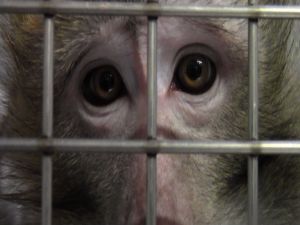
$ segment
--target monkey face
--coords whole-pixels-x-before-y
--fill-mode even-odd
[[[247,20],[236,20],[230,25],[228,20],[213,20],[178,18],[158,18],[158,43],[157,132],[157,139],[172,139],[205,140],[219,138],[242,138],[247,132],[247,124],[246,117],[247,103],[244,99],[247,91],[239,81],[247,77],[245,70],[247,63]],[[81,50],[80,59],[71,70],[62,97],[58,97],[58,124],[66,118],[70,118],[69,125],[72,131],[84,126],[79,136],[98,138],[117,138],[142,139],[147,137],[147,18],[116,17],[118,18],[94,18],[87,33],[81,33],[82,37],[74,42],[67,42],[74,47],[64,46],[62,51],[74,58],[74,54],[69,52]],[[218,206],[208,196],[221,195],[222,189],[216,190],[212,184],[217,181],[213,178],[219,161],[214,157],[190,155],[185,156],[159,155],[157,166],[158,201],[157,220],[159,224],[207,224],[212,215],[217,214]],[[108,224],[141,224],[145,223],[146,205],[146,166],[145,157],[141,155],[131,156],[105,156],[105,160],[100,157],[89,170],[97,166],[99,162],[108,161],[107,168],[116,167],[114,172],[98,172],[98,182],[112,183],[113,178],[123,183],[105,188],[99,185],[99,191],[92,191],[102,206],[100,208]],[[65,28],[58,31],[61,37],[73,37],[74,30],[65,25],[75,18],[69,19],[57,17],[57,25]],[[235,128],[227,130],[221,129],[224,125],[221,118],[234,116],[235,120],[231,121],[240,131],[238,136],[231,131]],[[77,19],[80,29],[84,29],[85,20]],[[66,57],[61,57],[65,60],[57,62],[59,69],[64,67]],[[234,94],[238,89],[241,94],[232,102],[225,99],[235,98]],[[232,35],[239,27],[244,31],[237,35]],[[239,109],[235,110],[233,103],[242,105]],[[194,165],[209,166],[206,170]],[[111,202],[118,202],[117,206],[111,206]],[[66,130],[58,128],[58,133]]]

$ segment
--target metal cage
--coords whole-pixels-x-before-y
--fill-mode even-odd
[[[97,2],[69,1],[19,1],[1,0],[0,5],[0,13],[44,14],[44,54],[43,87],[43,107],[42,134],[43,138],[29,139],[4,138],[0,139],[0,152],[13,152],[18,153],[31,152],[42,153],[42,225],[52,225],[52,152],[71,152],[82,151],[104,153],[142,153],[147,154],[147,210],[146,225],[156,225],[156,155],[163,153],[177,154],[175,153],[236,154],[248,155],[248,225],[258,225],[258,159],[259,155],[280,154],[300,154],[300,141],[259,141],[258,132],[258,53],[257,26],[259,18],[281,18],[300,19],[300,6],[263,6],[257,5],[256,0],[249,0],[248,6],[229,7],[207,6],[174,6],[161,4],[156,0],[150,0],[146,3]],[[52,138],[53,134],[53,74],[54,18],[55,14],[70,14],[124,16],[148,16],[148,59],[147,63],[148,81],[148,140],[132,141],[93,140],[85,139],[58,139]],[[157,18],[161,16],[209,17],[236,18],[247,18],[249,23],[248,38],[248,44],[249,96],[249,141],[216,141],[212,142],[204,141],[156,141],[156,134],[157,80],[156,76],[157,70],[157,55],[156,50],[157,28]]]

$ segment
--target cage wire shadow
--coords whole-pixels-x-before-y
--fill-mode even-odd
[[[204,153],[209,154],[239,154],[248,156],[248,225],[259,225],[258,210],[258,159],[259,155],[278,154],[300,154],[300,141],[259,141],[258,132],[258,53],[257,26],[259,18],[285,18],[300,19],[300,6],[258,6],[256,0],[249,0],[248,6],[229,7],[205,6],[174,6],[159,4],[158,0],[150,0],[146,3],[96,2],[71,1],[67,2],[37,1],[12,1],[6,0],[0,2],[0,13],[44,14],[44,55],[43,78],[43,97],[42,138],[31,139],[19,138],[0,139],[0,152],[20,153],[29,152],[42,153],[42,212],[41,225],[52,225],[52,152],[75,152],[80,151],[104,153],[142,153],[147,154],[147,206],[146,225],[156,225],[156,155],[165,153],[174,154]],[[93,140],[85,139],[53,139],[53,84],[54,52],[54,18],[57,13],[65,14],[128,16],[148,16],[147,62],[148,84],[148,113],[147,124],[148,140],[132,141]],[[249,141],[216,141],[212,142],[202,141],[156,141],[157,73],[157,18],[161,16],[183,16],[237,18],[247,18],[249,26],[248,35],[248,45],[249,95]]]

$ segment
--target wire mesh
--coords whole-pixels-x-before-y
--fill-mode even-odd
[[[249,156],[248,165],[248,225],[258,225],[258,156],[265,154],[300,154],[300,141],[258,141],[258,66],[257,43],[257,24],[259,18],[300,18],[300,6],[256,6],[254,0],[249,0],[249,6],[242,7],[188,6],[179,6],[163,5],[153,1],[146,3],[92,2],[68,2],[46,1],[42,2],[36,1],[0,1],[0,13],[33,13],[45,15],[45,28],[43,106],[42,139],[0,139],[0,152],[43,152],[42,159],[43,164],[42,169],[42,225],[52,225],[52,161],[51,152],[58,152],[79,151],[104,153],[147,153],[147,210],[146,225],[156,225],[156,154],[185,154],[194,153],[217,154],[240,154]],[[53,61],[54,29],[53,16],[58,13],[63,14],[104,15],[115,15],[148,16],[148,140],[140,141],[125,141],[70,139],[53,139]],[[249,24],[249,105],[249,141],[216,141],[212,142],[194,141],[156,141],[157,74],[157,55],[156,51],[157,31],[157,20],[159,16],[184,16],[238,18],[249,18]]]

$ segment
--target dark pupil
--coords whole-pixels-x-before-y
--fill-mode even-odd
[[[107,70],[108,71],[103,71],[101,75],[100,73],[99,82],[99,86],[103,91],[110,92],[113,90],[115,82],[114,77],[114,76],[111,72]]]
[[[190,63],[189,61],[186,67],[186,73],[191,80],[195,80],[197,79],[201,76],[202,70],[203,61],[201,59],[197,58],[190,60]]]

